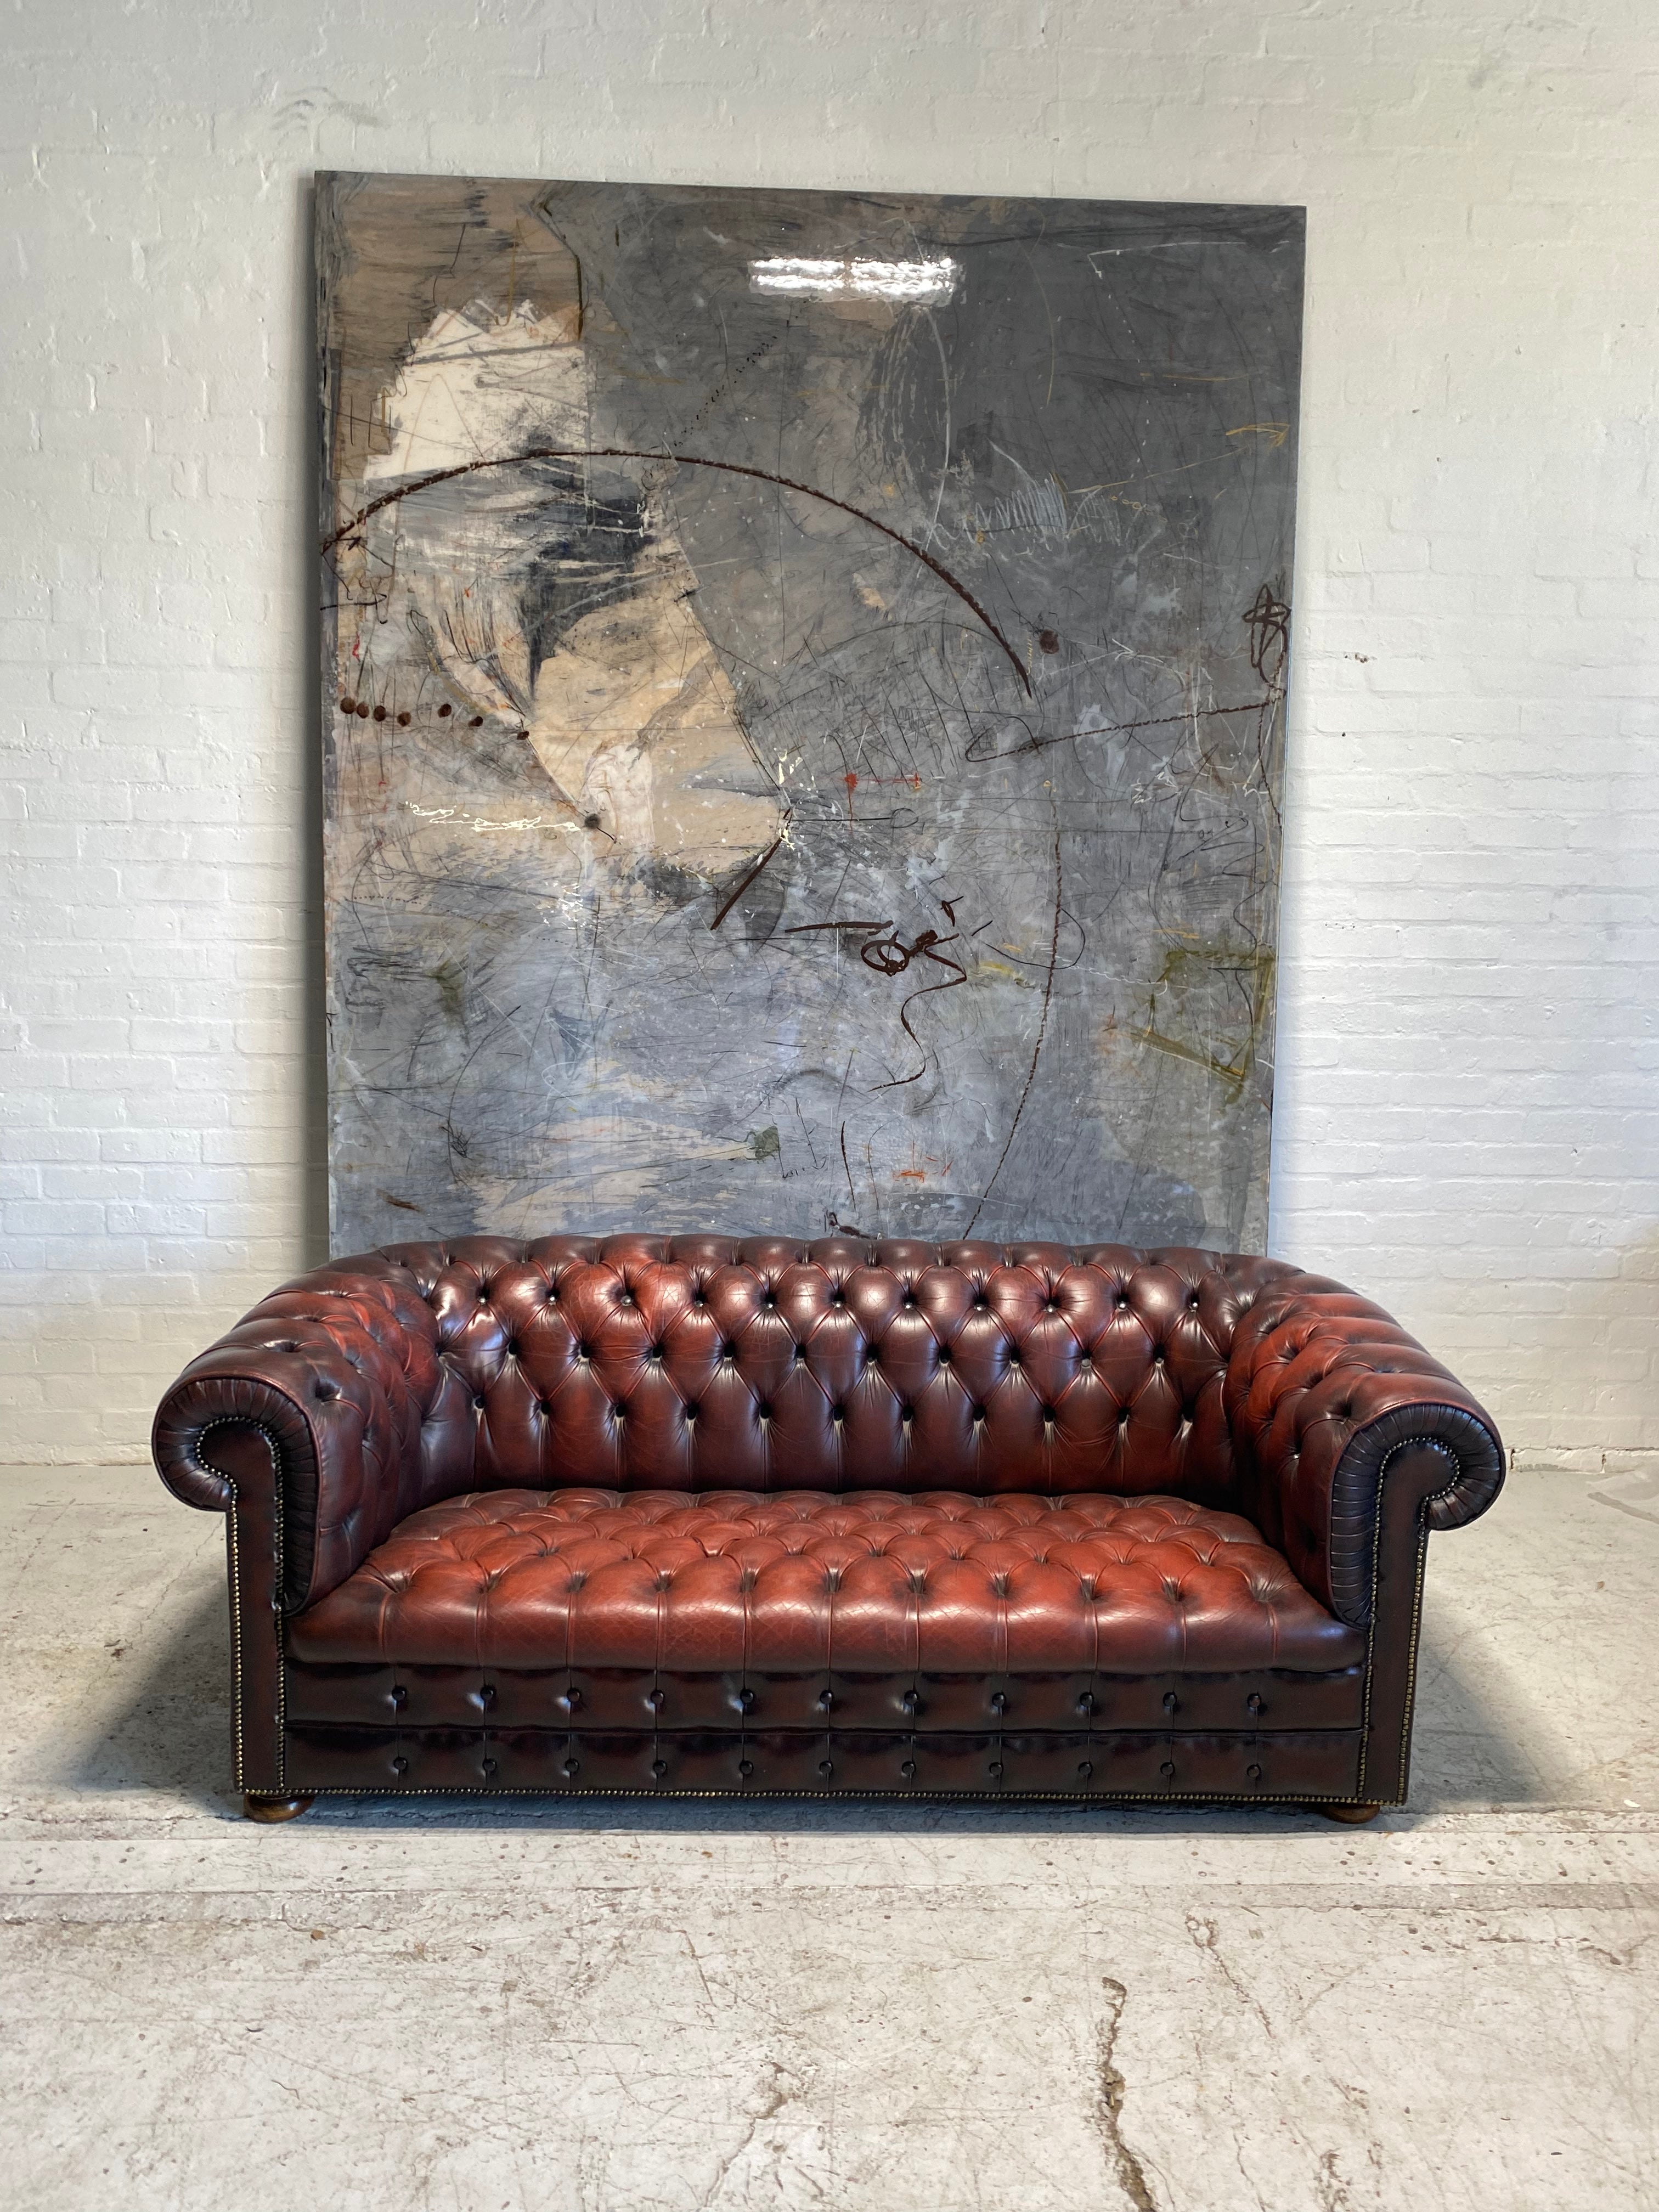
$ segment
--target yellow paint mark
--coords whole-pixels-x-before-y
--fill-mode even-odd
[[[1230,438],[1258,434],[1267,437],[1270,448],[1282,447],[1286,442],[1290,426],[1287,422],[1267,422],[1240,426],[1224,433]]]

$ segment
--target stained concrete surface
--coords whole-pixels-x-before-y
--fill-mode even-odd
[[[175,1505],[142,1470],[55,1470],[0,1474],[0,1886],[5,1889],[0,2201],[23,2208],[228,2212],[283,2201],[361,2212],[734,2212],[750,2206],[845,2212],[1180,2212],[1650,2210],[1659,2200],[1659,1528],[1560,1475],[1517,1477],[1487,1520],[1432,1545],[1413,1806],[1357,1831],[1291,1812],[592,1802],[477,1806],[337,1805],[275,1830],[240,1820],[227,1776],[222,1523]]]

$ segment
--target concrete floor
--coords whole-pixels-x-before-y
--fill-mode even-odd
[[[245,1824],[228,1791],[222,1523],[172,1503],[147,1472],[63,1469],[0,1474],[0,1848],[5,1905],[0,2202],[40,2212],[233,2212],[289,2203],[346,2212],[1370,2212],[1377,2207],[1653,2212],[1659,2188],[1659,1526],[1559,1475],[1517,1478],[1487,1521],[1432,1546],[1413,1808],[1357,1831],[1291,1813],[578,1803],[461,1808],[343,1805],[273,1830]]]

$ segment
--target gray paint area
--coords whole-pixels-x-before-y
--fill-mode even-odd
[[[935,199],[334,175],[319,191],[331,1157],[337,1249],[431,1231],[618,1226],[1188,1242],[1259,1249],[1266,1230],[1279,817],[1301,307],[1302,220],[1297,210]]]

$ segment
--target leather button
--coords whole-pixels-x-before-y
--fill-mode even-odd
[[[393,1771],[400,1775],[406,1773],[409,1769],[409,1760],[405,1756],[399,1754],[392,1759],[391,1765]]]
[[[401,1685],[393,1686],[390,1693],[391,1702],[395,1708],[400,1709],[407,1703],[408,1692],[406,1687]]]
[[[753,1762],[747,1759],[739,1760],[738,1771],[740,1776],[746,1778],[753,1774],[754,1769]]]
[[[1246,1768],[1247,1778],[1252,1783],[1259,1783],[1262,1776],[1262,1769],[1259,1765],[1252,1764]]]
[[[1174,1778],[1176,1770],[1174,1762],[1166,1760],[1160,1765],[1160,1773],[1166,1780]]]
[[[907,1760],[902,1764],[901,1772],[906,1779],[915,1778],[918,1770],[915,1760]]]
[[[572,1776],[579,1771],[580,1762],[574,1756],[568,1756],[562,1763],[562,1771],[568,1776]]]
[[[819,1763],[818,1771],[821,1775],[827,1779],[833,1774],[833,1762],[828,1758]]]
[[[1173,1714],[1178,1711],[1180,1702],[1176,1693],[1171,1692],[1165,1693],[1163,1701],[1163,1709],[1166,1713]]]
[[[441,1686],[420,1676],[422,1723],[440,1729],[454,1722],[460,1700],[469,1698],[476,1727],[481,1685],[509,1683],[495,1671],[497,1650],[533,1650],[549,1620],[580,1615],[584,1670],[562,1667],[563,1650],[547,1655],[546,1697],[565,1698],[586,1669],[629,1663],[635,1729],[653,1717],[644,1696],[697,1648],[702,1622],[731,1601],[744,1614],[743,1659],[726,1680],[723,1695],[732,1700],[741,1687],[758,1686],[774,1674],[799,1671],[801,1646],[786,1638],[798,1633],[797,1608],[810,1616],[818,1634],[817,1690],[807,1682],[790,1694],[822,1720],[830,1708],[813,1703],[854,1657],[871,1590],[908,1614],[919,1604],[942,1626],[945,1608],[964,1692],[926,1691],[930,1725],[970,1726],[975,1703],[983,1722],[993,1717],[989,1700],[1000,1690],[1014,1710],[1003,1644],[1012,1582],[1024,1580],[1021,1609],[1057,1655],[1074,1643],[1080,1623],[1099,1644],[1100,1679],[1139,1678],[1143,1717],[1156,1711],[1166,1731],[1205,1725],[1197,1706],[1188,1723],[1184,1689],[1178,1696],[1179,1721],[1159,1708],[1165,1692],[1176,1695],[1167,1646],[1179,1617],[1187,1643],[1186,1667],[1232,1678],[1235,1729],[1249,1695],[1276,1666],[1328,1673],[1337,1660],[1355,1674],[1364,1641],[1310,1601],[1290,1567],[1263,1543],[1244,1546],[1236,1540],[1242,1524],[1217,1510],[1171,1498],[1129,1501],[1108,1491],[1051,1498],[1001,1489],[1019,1469],[1021,1449],[1014,1437],[981,1482],[984,1493],[932,1487],[915,1495],[873,1485],[868,1456],[915,1450],[910,1433],[891,1434],[904,1393],[860,1410],[860,1438],[847,1437],[837,1425],[822,1440],[846,1489],[822,1492],[797,1487],[805,1470],[785,1454],[767,1470],[761,1449],[774,1439],[752,1421],[750,1390],[729,1409],[712,1403],[707,1434],[647,1414],[647,1388],[641,1382],[641,1420],[629,1420],[629,1442],[602,1419],[597,1392],[587,1405],[556,1398],[561,1449],[540,1479],[593,1485],[549,1491],[508,1486],[508,1476],[534,1486],[538,1452],[551,1441],[552,1426],[530,1418],[528,1393],[514,1410],[507,1389],[489,1396],[490,1429],[501,1448],[490,1472],[502,1485],[427,1506],[419,1534],[395,1534],[378,1547],[377,1563],[296,1614],[287,1628],[300,1664],[348,1663],[362,1671],[349,1693],[357,1707],[339,1716],[368,1725],[407,1716],[388,1702],[387,1666],[412,1705],[416,1681],[398,1671],[407,1661],[453,1671]],[[1039,1731],[1092,1724],[1097,1711],[1116,1713],[1117,1692],[1093,1692],[1094,1664],[1085,1660],[1082,1682],[1056,1668],[1040,1692],[1020,1685],[1020,1726]],[[938,1448],[981,1470],[1024,1407],[1030,1449],[1029,1414],[1042,1400],[1022,1383],[1009,1405],[1000,1397],[988,1409],[996,1419],[964,1435],[957,1424],[973,1401],[965,1392]],[[1307,1701],[1294,1674],[1273,1674],[1274,1725],[1301,1726],[1297,1717]],[[1149,1475],[1173,1428],[1154,1413],[1137,1423],[1137,1459],[1145,1449]],[[883,1686],[886,1712],[905,1729],[919,1724],[895,1711],[907,1686],[920,1692],[922,1677],[914,1655],[908,1669]],[[343,1516],[341,1544],[368,1540],[374,1506],[355,1500]],[[697,1498],[685,1478],[716,1444],[720,1449],[708,1474],[721,1488]],[[597,1583],[614,1577],[644,1599],[638,1621]],[[858,1690],[859,1727],[880,1729],[878,1701]],[[627,1454],[637,1489],[613,1490],[617,1455]],[[593,1787],[615,1779],[623,1771],[608,1752],[594,1768]],[[630,1724],[607,1705],[603,1725],[626,1733]],[[836,1595],[838,1582],[864,1593],[854,1608]],[[574,1702],[559,1708],[572,1732],[580,1725]],[[817,1766],[803,1744],[793,1751],[806,1774]],[[635,1755],[635,1777],[649,1767],[648,1743]],[[836,1720],[854,1710],[854,1703],[837,1695]],[[326,1698],[349,1702],[347,1689],[330,1685]],[[481,1647],[477,1634],[482,1622],[497,1641]],[[758,1487],[763,1472],[780,1485],[775,1492]],[[829,1426],[814,1385],[815,1419]],[[1207,1778],[1182,1766],[1182,1775],[1196,1784]],[[1062,1575],[1057,1561],[1074,1554],[1074,1565]],[[678,1364],[678,1339],[669,1346],[669,1363]],[[498,1686],[498,1703],[509,1703],[510,1687]],[[1133,1708],[1121,1715],[1121,1726],[1134,1726]],[[696,1354],[707,1367],[712,1340]],[[927,1759],[930,1786],[940,1771]],[[939,1698],[972,1699],[945,1709]],[[634,1649],[641,1632],[650,1638],[647,1649]],[[665,1401],[669,1415],[678,1411],[678,1396]],[[662,1595],[660,1606],[646,1594],[653,1586]],[[793,1727],[781,1707],[776,1726]],[[1321,1726],[1322,1705],[1306,1724]],[[746,1453],[756,1464],[733,1467]],[[803,1406],[804,1436],[812,1424]],[[1251,1715],[1248,1730],[1266,1726]],[[937,1480],[931,1464],[921,1480]],[[589,1565],[596,1537],[600,1556]],[[1098,1705],[1079,1703],[1087,1692]]]
[[[737,1701],[741,1709],[746,1711],[751,1710],[755,1703],[755,1691],[750,1687],[745,1686],[739,1691]],[[653,1694],[659,1700],[661,1693],[658,1692]]]
[[[472,1401],[475,1410],[483,1410],[486,1406],[486,1399],[483,1394],[475,1395]]]
[[[1252,1692],[1247,1699],[1247,1711],[1252,1717],[1259,1717],[1264,1710],[1263,1701],[1260,1694]]]
[[[492,1775],[497,1771],[497,1762],[492,1758],[486,1757],[481,1761],[481,1771],[486,1775]]]
[[[1004,1771],[1002,1761],[994,1761],[988,1764],[988,1773],[993,1779],[1000,1779]]]
[[[1079,1714],[1086,1717],[1091,1716],[1096,1709],[1096,1699],[1091,1692],[1085,1692],[1078,1698],[1076,1709]]]
[[[1007,1699],[1005,1692],[999,1691],[991,1695],[989,1701],[993,1711],[1000,1716],[1006,1711]]]
[[[478,1694],[481,1704],[486,1706],[491,1705],[495,1702],[497,1692],[495,1685],[488,1683],[481,1686]]]
[[[653,1762],[652,1771],[654,1777],[659,1778],[667,1771],[667,1762],[659,1758]]]
[[[1091,1778],[1093,1771],[1091,1761],[1085,1760],[1078,1763],[1077,1772],[1079,1778],[1086,1780]]]

